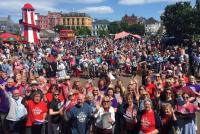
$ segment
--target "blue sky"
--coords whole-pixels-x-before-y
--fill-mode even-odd
[[[120,20],[123,15],[126,14],[130,15],[134,14],[137,16],[142,16],[146,18],[153,17],[157,19],[158,21],[160,18],[160,14],[163,12],[166,5],[174,3],[178,1],[190,1],[194,6],[195,0],[10,0],[4,1],[6,0],[0,0],[0,17],[4,16],[11,15],[12,19],[16,22],[21,18],[21,9],[26,2],[31,3],[36,10],[36,12],[38,12],[41,14],[46,15],[48,11],[59,11],[68,12],[72,11],[85,12],[92,16],[94,18],[103,19],[107,19],[112,21],[116,20]]]

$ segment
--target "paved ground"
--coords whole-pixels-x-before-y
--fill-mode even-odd
[[[126,87],[127,87],[129,82],[132,78],[130,77],[121,76],[119,79],[123,81],[123,85]],[[88,79],[80,78],[80,82],[81,80],[82,85],[86,85],[84,84],[86,83]],[[96,87],[97,85],[97,81],[98,83],[99,78],[95,78],[93,81],[93,83]],[[137,79],[139,83],[140,86],[141,84],[141,77],[140,76],[136,76],[135,79]],[[116,79],[111,82],[114,84],[115,84],[117,79]],[[75,79],[79,79],[79,78],[72,78],[72,83]]]

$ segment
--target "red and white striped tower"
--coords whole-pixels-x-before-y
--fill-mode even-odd
[[[22,36],[24,36],[25,40],[29,42],[30,43],[38,44],[39,42],[39,32],[40,30],[36,23],[37,17],[36,13],[35,15],[35,10],[31,4],[27,3],[26,3],[22,9],[22,19],[20,21],[21,26],[22,30]]]

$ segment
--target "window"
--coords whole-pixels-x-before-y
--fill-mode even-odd
[[[82,25],[85,25],[84,20],[84,18],[82,18]]]
[[[70,23],[70,19],[68,17],[67,22],[68,26]]]
[[[81,25],[79,23],[79,18],[77,18],[77,25]]]
[[[63,21],[64,26],[66,23],[64,18]]]
[[[72,18],[72,25],[74,25],[74,18]]]

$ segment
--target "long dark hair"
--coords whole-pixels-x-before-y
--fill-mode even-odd
[[[124,96],[124,94],[123,90],[121,86],[116,85],[114,89],[114,93],[116,93],[116,88],[119,88],[120,90],[120,95],[123,96]]]
[[[58,90],[58,86],[55,84],[53,84],[53,86],[52,84],[48,90],[48,93],[52,93],[52,91],[51,91],[55,86],[55,90]]]

